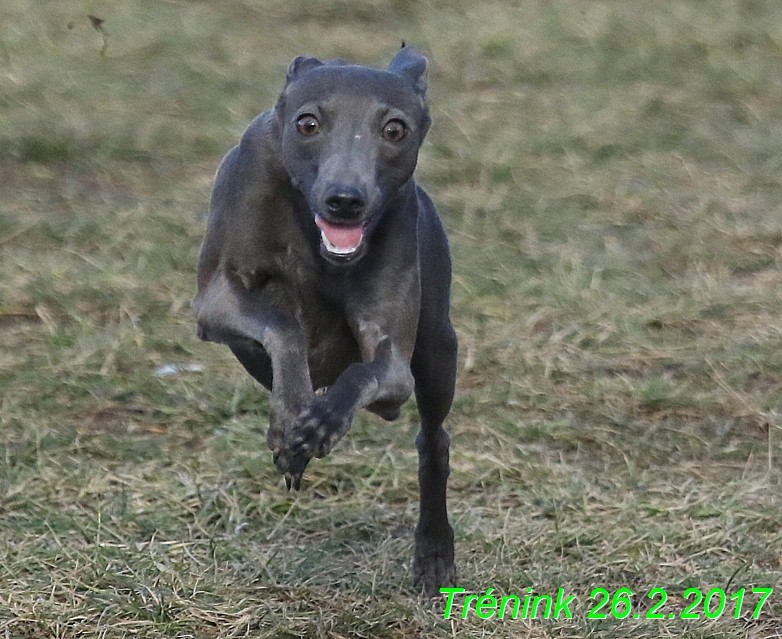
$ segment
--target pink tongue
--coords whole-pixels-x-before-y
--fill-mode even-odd
[[[350,249],[358,246],[361,240],[362,234],[362,225],[347,226],[337,225],[328,223],[319,216],[315,216],[315,220],[316,224],[323,232],[331,244],[338,249]]]

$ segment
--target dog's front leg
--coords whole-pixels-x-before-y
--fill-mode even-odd
[[[206,340],[230,344],[258,342],[270,357],[272,367],[271,418],[267,439],[277,467],[285,477],[287,486],[299,489],[301,477],[312,455],[291,455],[288,443],[296,438],[293,434],[314,398],[307,357],[307,341],[304,332],[291,314],[265,304],[256,291],[244,289],[233,285],[224,273],[218,273],[193,301],[192,306],[198,322],[199,337]]]
[[[325,456],[350,428],[355,413],[362,408],[369,408],[388,420],[398,417],[400,407],[411,395],[414,383],[408,360],[389,336],[383,336],[370,346],[362,342],[362,351],[372,355],[369,361],[351,364],[325,392],[316,396],[300,418],[297,426],[286,434],[286,440],[279,458],[290,457],[293,463],[298,459]]]

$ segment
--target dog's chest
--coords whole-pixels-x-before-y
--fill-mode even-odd
[[[336,379],[350,364],[361,360],[360,350],[344,314],[332,307],[317,307],[310,304],[300,317],[300,321],[306,332],[308,341],[308,359],[312,381],[315,388],[330,386]]]
[[[344,281],[321,277],[306,261],[295,255],[290,253],[278,256],[274,262],[273,274],[264,281],[263,288],[265,301],[271,306],[285,310],[293,315],[306,336],[308,345],[308,360],[313,386],[318,388],[332,385],[338,376],[352,363],[361,361],[361,353],[348,321],[345,299],[350,295],[349,286]]]

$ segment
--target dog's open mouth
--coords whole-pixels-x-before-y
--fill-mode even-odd
[[[364,226],[361,224],[355,225],[333,224],[328,222],[316,214],[315,222],[321,232],[321,239],[326,250],[331,254],[342,257],[347,257],[356,252],[361,245],[364,233]]]

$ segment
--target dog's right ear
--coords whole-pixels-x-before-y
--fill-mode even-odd
[[[405,78],[410,81],[417,93],[423,98],[426,91],[426,79],[425,74],[427,67],[427,59],[414,47],[408,46],[403,42],[402,47],[390,62],[388,70]]]
[[[324,63],[318,59],[313,57],[299,56],[293,60],[288,69],[286,83],[290,83],[299,75],[305,72],[323,65]]]

